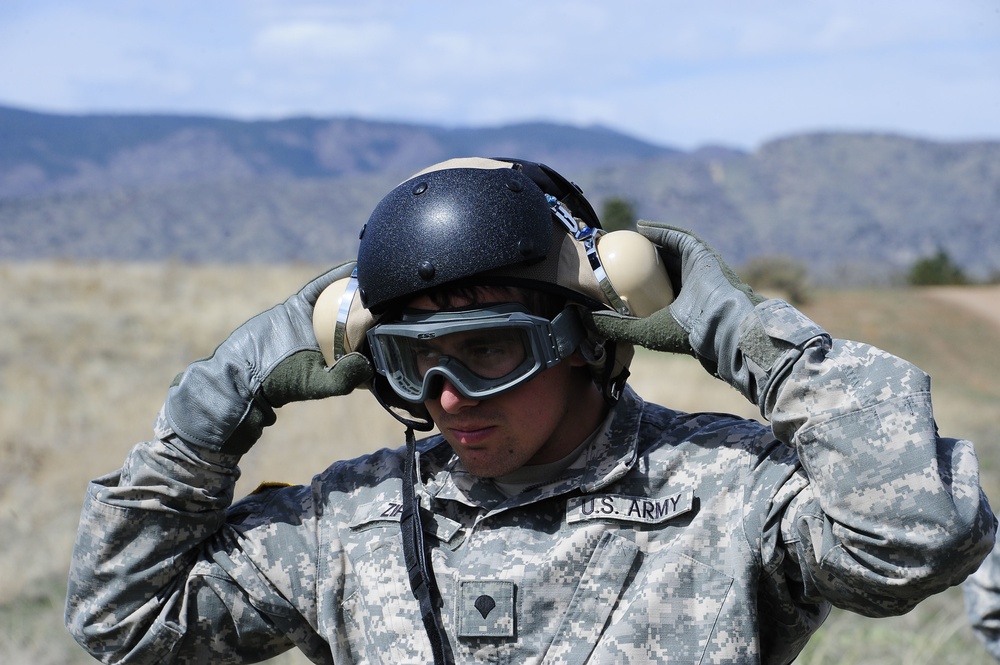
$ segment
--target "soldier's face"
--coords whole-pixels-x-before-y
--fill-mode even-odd
[[[518,386],[489,399],[476,400],[465,397],[448,381],[444,379],[440,395],[423,402],[436,425],[470,473],[482,477],[502,476],[526,465],[542,464],[557,461],[572,452],[603,420],[606,408],[599,391],[590,379],[582,358],[575,354]],[[422,296],[409,304],[415,309],[434,310],[440,309],[428,298]],[[492,299],[481,295],[475,304],[510,302],[509,292]],[[474,304],[470,302],[452,302],[457,307]]]

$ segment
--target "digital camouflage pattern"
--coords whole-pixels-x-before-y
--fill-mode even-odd
[[[911,364],[865,344],[823,339],[813,342],[770,392],[772,426],[719,414],[686,414],[642,402],[630,389],[575,463],[556,479],[508,498],[491,482],[464,474],[445,441],[432,437],[419,444],[420,499],[434,573],[443,598],[442,620],[458,663],[789,663],[835,605],[870,617],[904,613],[929,595],[961,583],[993,546],[995,519],[979,487],[977,460],[970,442],[937,437],[926,374]],[[334,464],[306,486],[265,489],[230,506],[239,458],[185,444],[160,417],[153,441],[136,445],[120,471],[95,480],[88,489],[70,573],[66,623],[78,641],[104,662],[221,664],[257,661],[296,646],[316,663],[429,663],[432,652],[407,581],[399,524],[405,452],[393,449]]]
[[[1000,547],[994,549],[974,574],[970,576],[963,586],[967,615],[974,633],[992,656],[1000,662]]]

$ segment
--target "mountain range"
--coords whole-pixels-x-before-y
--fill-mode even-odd
[[[711,145],[688,151],[653,144],[602,126],[581,127],[543,122],[477,128],[395,123],[355,118],[294,118],[258,121],[175,115],[58,115],[0,106],[0,260],[38,259],[209,262],[334,262],[354,256],[358,232],[382,195],[412,172],[449,157],[466,155],[509,156],[544,162],[581,186],[598,211],[612,197],[629,201],[639,217],[694,229],[736,266],[759,256],[786,256],[801,262],[819,284],[853,285],[886,282],[904,273],[915,260],[943,251],[975,280],[1000,275],[1000,141],[944,142],[893,134],[827,132],[789,135],[746,150]]]

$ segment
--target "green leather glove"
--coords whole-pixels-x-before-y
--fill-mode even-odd
[[[170,427],[184,441],[218,453],[242,455],[257,441],[264,427],[275,423],[274,409],[291,402],[346,394],[372,377],[371,364],[361,353],[352,353],[338,361],[332,369],[327,367],[314,335],[312,324],[313,305],[326,285],[351,274],[355,262],[349,262],[333,269],[313,281],[283,303],[254,317],[235,330],[208,358],[194,362],[175,380],[168,393],[165,405],[165,416]]]
[[[645,318],[626,317],[611,311],[592,312],[589,323],[598,333],[610,339],[626,341],[654,350],[690,354],[697,358],[709,372],[733,386],[760,408],[762,415],[768,418],[777,386],[775,379],[784,376],[783,370],[796,360],[808,344],[817,339],[829,341],[828,334],[786,302],[779,300],[768,300],[753,292],[710,246],[688,230],[640,220],[638,230],[658,247],[674,286],[676,297],[670,305]]]

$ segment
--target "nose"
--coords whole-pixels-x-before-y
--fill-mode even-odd
[[[447,379],[442,379],[442,383],[440,393],[438,397],[442,410],[448,413],[457,413],[462,410],[478,403],[479,400],[472,399],[465,396]]]

